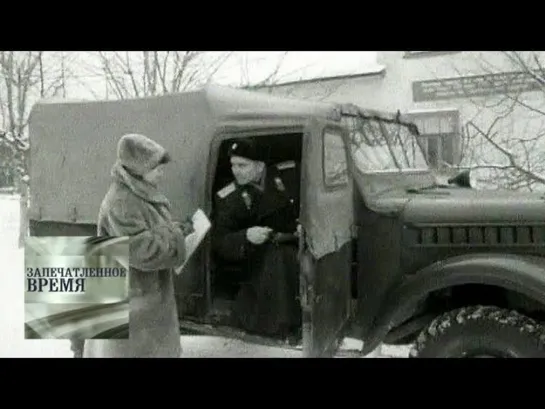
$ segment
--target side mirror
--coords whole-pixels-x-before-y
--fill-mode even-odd
[[[471,171],[469,170],[464,170],[454,177],[448,179],[448,183],[450,184],[454,184],[460,187],[469,188],[475,187],[476,186],[472,186],[472,180]]]

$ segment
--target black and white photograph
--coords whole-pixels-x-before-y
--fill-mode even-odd
[[[0,289],[3,306],[0,357],[45,358],[390,358],[545,358],[545,135],[545,51],[0,51],[0,255],[6,267]],[[128,323],[107,325],[109,336],[65,339],[24,339],[25,245],[29,238],[62,237],[67,246],[84,237],[100,237],[96,245],[117,237],[128,238]],[[63,333],[78,333],[67,320],[48,321],[47,314],[39,324]],[[93,323],[108,319],[94,312]]]

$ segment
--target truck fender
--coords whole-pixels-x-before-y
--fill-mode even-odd
[[[400,321],[408,311],[414,308],[432,292],[463,284],[480,284],[497,286],[523,294],[538,302],[545,303],[545,259],[539,257],[488,253],[486,254],[470,254],[454,257],[434,263],[420,270],[405,280],[389,293],[385,302],[385,307],[378,316],[368,347],[379,343],[392,327]]]

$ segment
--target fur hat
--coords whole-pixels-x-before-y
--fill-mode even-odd
[[[260,150],[255,142],[251,140],[247,139],[238,139],[233,142],[229,147],[228,153],[229,157],[236,156],[256,161],[264,161],[263,154]]]
[[[170,157],[167,151],[160,145],[146,136],[139,134],[126,134],[120,138],[117,148],[117,155],[119,163],[132,173],[138,175],[142,176],[151,171],[160,164],[170,162]]]

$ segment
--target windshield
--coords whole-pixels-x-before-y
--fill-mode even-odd
[[[418,132],[415,126],[376,116],[366,116],[361,114],[351,115],[342,116],[344,123],[349,131],[351,143],[350,151],[354,161],[359,170],[364,173],[393,172],[400,172],[412,170],[421,170],[428,169],[428,165],[421,147],[418,142]]]

